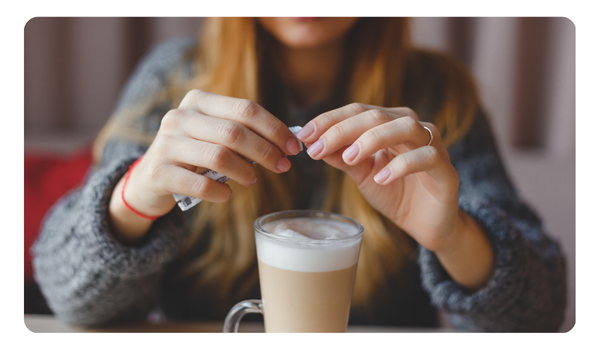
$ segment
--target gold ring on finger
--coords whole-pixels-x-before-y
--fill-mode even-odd
[[[427,145],[426,146],[432,145],[431,144],[433,140],[433,134],[432,132],[428,127],[424,126],[422,127],[425,128],[429,133],[429,140]]]

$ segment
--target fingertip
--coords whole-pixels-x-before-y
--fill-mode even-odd
[[[319,138],[316,142],[311,145],[307,150],[308,155],[312,158],[315,159],[323,152],[324,148],[324,142],[322,138]]]
[[[296,136],[300,141],[305,142],[314,134],[315,130],[315,128],[314,123],[310,122],[304,126],[296,135]]]
[[[227,195],[225,196],[223,201],[221,202],[223,203],[227,201],[228,201],[232,194],[232,190],[230,186],[228,184],[224,183],[225,186],[227,186]]]
[[[379,184],[382,185],[386,184],[386,182],[391,176],[391,171],[388,167],[384,167],[379,173],[374,176],[374,181]]]
[[[295,155],[299,153],[301,151],[302,147],[300,141],[295,138],[297,137],[290,137],[286,143],[286,149],[290,156],[291,155]]]
[[[288,171],[291,167],[291,162],[285,156],[280,158],[276,166],[276,169],[282,173]]]
[[[359,145],[354,144],[349,147],[343,152],[342,157],[345,163],[349,165],[356,159],[358,155],[360,150],[358,146]]]
[[[222,204],[228,201],[232,194],[232,190],[230,186],[226,183],[219,183],[219,186],[222,185],[226,186],[224,187],[220,187],[214,194],[211,198],[207,198],[206,200],[216,203]]]
[[[246,184],[240,184],[244,187],[247,188],[255,184],[257,180],[256,175],[253,180],[250,183]]]

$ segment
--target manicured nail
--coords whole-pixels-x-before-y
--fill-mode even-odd
[[[314,159],[316,157],[323,151],[324,147],[324,141],[320,138],[308,148],[307,151],[310,157]]]
[[[359,148],[357,144],[353,144],[343,152],[342,156],[345,162],[348,163],[352,162],[355,159],[359,152]]]
[[[295,135],[299,138],[297,139],[303,140],[303,141],[307,139],[314,133],[315,129],[313,123],[310,123],[306,125]]]
[[[300,152],[301,148],[298,140],[294,137],[295,138],[290,138],[286,143],[286,148],[289,153],[293,155],[294,155]]]
[[[384,167],[374,178],[374,181],[378,183],[378,184],[382,184],[384,182],[390,177],[391,173],[390,169],[388,167]]]
[[[281,172],[285,172],[289,170],[291,166],[291,164],[289,160],[285,157],[281,157],[277,164],[276,168]]]

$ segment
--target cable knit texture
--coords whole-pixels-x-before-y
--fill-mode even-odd
[[[472,128],[465,138],[449,149],[452,162],[460,176],[459,207],[473,217],[485,231],[493,245],[495,256],[494,274],[488,284],[475,293],[468,293],[448,276],[433,253],[421,247],[414,261],[416,281],[397,283],[403,291],[414,287],[414,292],[392,295],[381,305],[414,304],[419,308],[412,315],[402,315],[409,320],[418,318],[418,313],[425,313],[429,303],[450,313],[453,325],[460,329],[479,331],[556,331],[562,323],[566,302],[565,262],[558,244],[543,233],[539,219],[519,198],[508,178],[500,160],[489,125],[481,110]],[[85,325],[94,325],[119,320],[141,319],[158,305],[163,271],[176,255],[185,238],[189,220],[177,207],[154,223],[144,240],[134,247],[122,245],[112,234],[108,216],[108,205],[112,191],[131,163],[145,152],[145,148],[130,142],[112,140],[107,144],[102,164],[90,170],[84,185],[61,199],[47,214],[39,237],[32,249],[35,277],[50,307],[59,318],[67,322]],[[157,47],[143,60],[125,86],[117,106],[118,111],[156,92],[183,62],[186,51],[194,45],[194,39],[170,41]],[[393,320],[398,317],[396,311],[381,307],[371,315],[351,320],[372,324],[403,324]],[[157,130],[161,118],[155,116],[144,119],[145,127]],[[413,295],[423,294],[423,305],[407,299],[400,295]],[[304,162],[306,167],[316,167],[323,162]],[[196,318],[203,319],[205,315],[197,314]]]

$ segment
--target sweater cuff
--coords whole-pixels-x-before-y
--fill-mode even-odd
[[[501,209],[482,199],[470,199],[460,198],[459,207],[473,218],[481,227],[491,242],[494,252],[494,267],[492,276],[485,286],[474,292],[469,292],[457,284],[446,272],[433,252],[420,246],[419,262],[421,269],[423,286],[430,294],[432,303],[448,312],[462,314],[485,313],[489,315],[501,312],[512,305],[519,295],[526,279],[529,259],[525,241],[519,230],[512,224],[509,217]]]
[[[92,192],[82,195],[87,198],[92,198],[93,210],[97,215],[91,215],[91,222],[81,223],[90,226],[92,230],[81,230],[81,232],[91,232],[91,240],[96,241],[87,247],[93,247],[97,251],[89,252],[108,264],[107,268],[116,268],[120,270],[123,276],[137,276],[150,274],[159,270],[167,263],[175,257],[185,238],[185,214],[176,206],[167,214],[159,218],[154,222],[145,236],[138,244],[132,246],[124,244],[117,239],[110,223],[109,210],[109,204],[113,191],[121,177],[128,171],[129,166],[140,156],[136,154],[107,163],[95,173],[91,175],[90,182],[95,182],[98,186],[90,186],[83,190]]]

